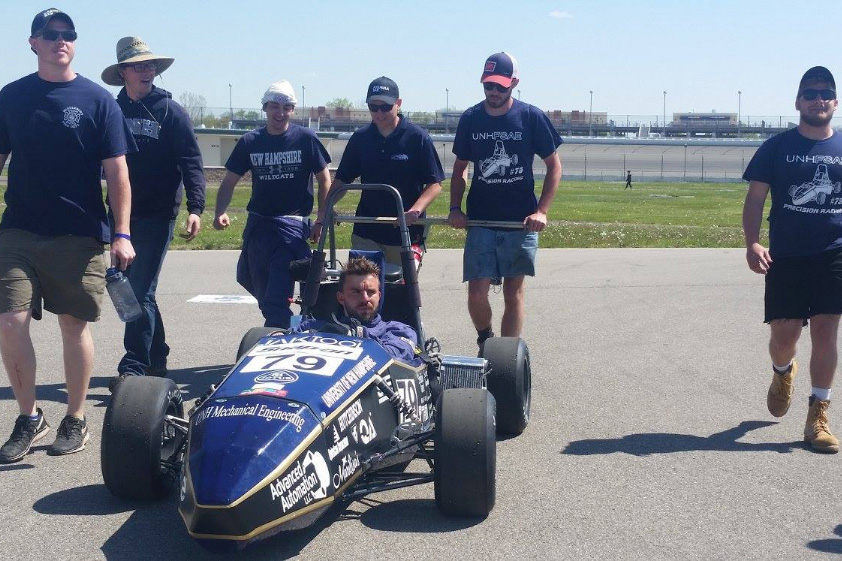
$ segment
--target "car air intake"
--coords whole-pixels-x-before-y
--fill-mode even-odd
[[[488,361],[483,358],[478,358],[448,355],[442,355],[441,374],[442,389],[461,388],[486,388],[486,374],[488,370]]]

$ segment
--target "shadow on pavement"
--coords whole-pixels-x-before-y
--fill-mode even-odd
[[[830,539],[814,540],[807,543],[807,547],[820,552],[827,553],[842,554],[842,539],[836,538],[834,539]],[[838,525],[834,530],[835,535],[842,537],[842,525]]]
[[[446,517],[437,510],[434,499],[408,499],[385,502],[368,499],[369,509],[359,515],[360,520],[366,527],[380,531],[410,533],[440,533],[458,531],[474,526],[482,522],[484,518],[458,518]]]
[[[664,433],[644,433],[627,435],[614,439],[590,439],[571,442],[561,453],[571,455],[592,455],[618,453],[619,452],[637,456],[694,451],[753,452],[768,452],[789,453],[797,449],[805,449],[803,442],[761,443],[745,443],[737,441],[751,431],[777,424],[769,421],[744,421],[735,427],[706,437],[686,434]]]

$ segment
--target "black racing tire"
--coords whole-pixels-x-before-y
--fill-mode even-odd
[[[490,364],[490,371],[487,377],[487,389],[494,395],[497,405],[496,415],[498,432],[502,435],[520,435],[525,429],[529,421],[531,409],[531,365],[528,347],[523,339],[515,337],[491,337],[484,342],[482,355]]]
[[[242,338],[236,356],[236,360],[238,361],[252,349],[262,338],[281,331],[281,329],[276,327],[265,327],[264,326],[251,328]]]
[[[496,496],[496,441],[494,421],[495,398],[485,389],[446,389],[438,401],[434,441],[434,491],[437,508],[445,515],[463,517],[486,517],[494,507]]]
[[[165,421],[165,415],[183,417],[183,404],[179,389],[171,379],[142,376],[128,376],[117,385],[105,414],[101,440],[101,469],[105,485],[113,495],[126,499],[161,499],[175,486],[177,475],[162,466],[161,460],[174,452],[166,442],[171,443],[180,441],[164,431],[174,430]]]

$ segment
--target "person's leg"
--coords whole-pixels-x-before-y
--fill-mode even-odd
[[[163,247],[161,254],[161,261],[150,288],[150,299],[155,311],[155,320],[152,339],[149,352],[150,364],[150,371],[157,375],[161,376],[166,374],[167,359],[171,348],[166,344],[166,334],[162,317],[157,303],[156,294],[159,277],[163,263],[171,243],[175,226],[175,220],[169,220],[166,232],[166,242]]]
[[[812,386],[816,388],[831,389],[837,364],[837,339],[840,316],[833,314],[822,314],[810,317],[810,332],[812,344],[810,371]]]
[[[80,419],[84,417],[85,401],[93,368],[94,352],[93,342],[87,321],[68,315],[59,315],[58,320],[62,338],[65,375],[67,385],[68,401],[67,414]]]
[[[31,310],[30,311],[10,312],[0,314],[0,352],[14,395],[19,407],[20,415],[34,415],[36,411],[36,359],[30,333]]]
[[[520,337],[524,321],[524,276],[517,277],[506,277],[503,281],[504,309],[501,328],[501,335],[505,337]]]
[[[305,225],[300,221],[289,219],[280,219],[278,223],[278,229],[277,234],[279,242],[269,261],[266,276],[266,285],[262,309],[266,320],[265,325],[269,327],[289,328],[292,314],[290,306],[294,293],[294,284],[289,267],[292,261],[309,257],[311,252],[306,240],[309,232]]]
[[[468,281],[468,308],[469,314],[474,325],[478,332],[492,328],[492,311],[488,297],[491,279],[487,278],[481,278]]]
[[[788,365],[793,359],[796,353],[796,346],[800,336],[803,325],[803,320],[799,319],[777,319],[770,322],[770,329],[769,352],[773,365],[782,366]]]

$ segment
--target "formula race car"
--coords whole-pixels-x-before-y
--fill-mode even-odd
[[[164,497],[173,487],[179,490],[179,511],[190,535],[211,549],[239,548],[280,531],[308,527],[333,504],[347,502],[371,493],[431,482],[437,507],[446,515],[485,517],[495,504],[496,474],[496,433],[519,434],[526,428],[530,416],[531,374],[529,351],[523,339],[501,337],[487,340],[481,358],[442,355],[435,339],[425,339],[420,317],[420,298],[414,261],[398,192],[386,185],[349,185],[329,194],[325,224],[329,226],[309,264],[302,287],[302,315],[323,321],[317,330],[299,332],[262,327],[251,329],[241,340],[235,365],[218,386],[214,386],[184,415],[179,389],[170,379],[147,377],[126,377],[116,388],[105,415],[101,451],[102,474],[107,487],[116,497],[150,499]],[[380,189],[394,195],[402,241],[402,271],[385,271],[381,316],[409,324],[425,343],[419,366],[395,360],[377,341],[350,335],[346,326],[335,321],[338,272],[334,231],[334,204],[348,190]],[[411,461],[420,460],[424,471],[407,472]],[[325,240],[330,239],[330,258],[326,259]]]

